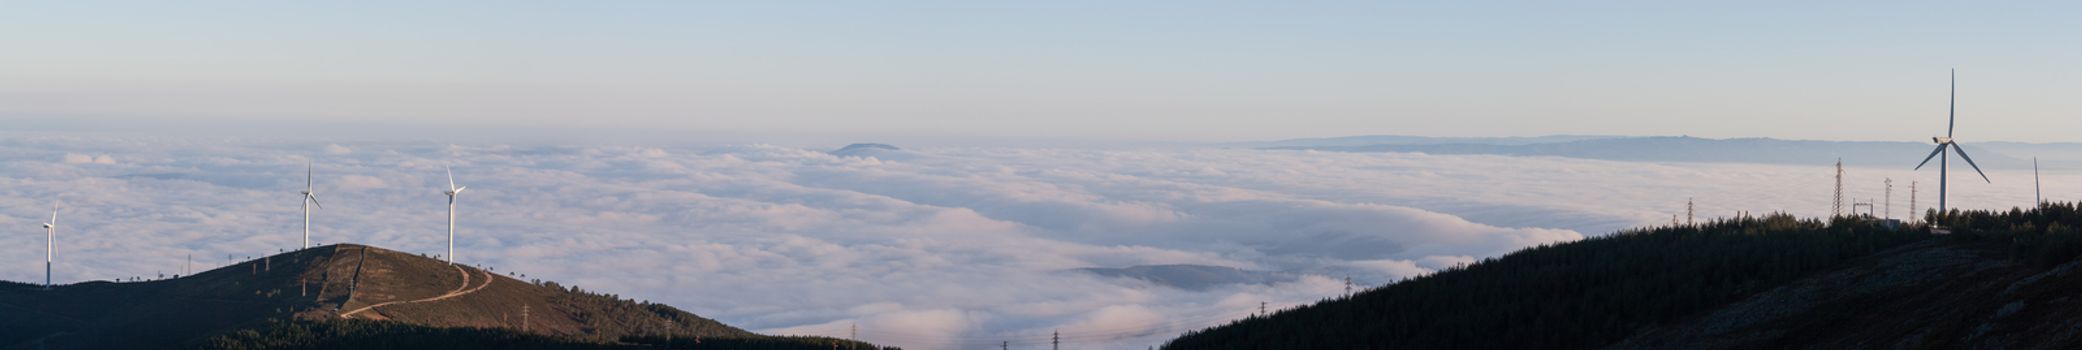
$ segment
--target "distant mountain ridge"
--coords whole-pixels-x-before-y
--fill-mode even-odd
[[[1913,167],[1925,157],[1934,145],[1926,141],[1831,141],[1754,138],[1717,139],[1682,136],[1662,136],[1640,137],[1563,135],[1539,137],[1469,138],[1394,136],[1358,136],[1354,137],[1288,140],[1243,144],[1251,148],[1282,150],[1311,150],[1345,152],[1401,152],[1458,155],[1546,156],[1624,161],[1671,162],[1716,162],[1770,164],[1831,164],[1840,157],[1852,165]],[[1977,164],[1985,168],[2030,168],[2032,157],[2040,157],[2044,167],[2051,169],[2082,169],[2082,143],[2058,143],[1974,142],[1970,140],[1962,142]]]
[[[1249,270],[1219,266],[1180,264],[1171,265],[1142,265],[1119,268],[1085,268],[1073,270],[1099,276],[1132,279],[1159,285],[1188,290],[1205,290],[1220,286],[1238,284],[1269,284],[1297,280],[1295,275],[1277,272]]]
[[[1256,148],[1286,148],[1339,147],[1389,145],[1441,144],[1521,145],[1568,142],[1600,139],[1623,138],[1623,136],[1589,135],[1561,135],[1518,137],[1439,137],[1392,135],[1366,135],[1356,136],[1292,139],[1261,142],[1243,143],[1239,145]]]

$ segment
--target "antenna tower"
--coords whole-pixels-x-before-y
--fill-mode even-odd
[[[1844,172],[1841,159],[1839,158],[1836,164],[1836,180],[1832,208],[1832,216],[1841,216],[1843,213],[1843,205],[1842,183]]]
[[[1686,221],[1686,225],[1694,225],[1694,206],[1692,198],[1688,197],[1687,202]]]
[[[1915,222],[1919,215],[1916,210],[1916,188],[1917,182],[1912,180],[1911,186],[1910,203],[1908,219],[1911,223]]]

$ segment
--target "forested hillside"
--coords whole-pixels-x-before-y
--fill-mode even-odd
[[[1881,221],[1843,217],[1826,222],[1783,215],[1726,219],[1703,224],[1640,229],[1574,242],[1532,248],[1342,298],[1189,333],[1166,344],[1166,349],[1507,349],[1520,348],[1575,349],[1608,347],[1653,328],[1677,341],[1662,346],[1715,340],[1727,348],[1823,344],[1871,345],[1872,339],[1909,339],[1904,346],[1957,345],[1967,342],[2020,342],[2028,337],[2003,337],[1990,333],[2027,326],[1993,321],[2012,315],[2035,315],[2020,305],[2061,304],[2082,291],[2082,278],[2069,276],[2075,256],[2082,253],[2082,214],[2071,204],[2045,204],[2035,210],[1926,212],[1926,216],[1952,233],[1934,236],[1927,225],[1911,225],[1889,230]],[[1880,313],[1865,309],[1883,305],[1908,317],[1925,317],[1925,322],[1890,326],[1910,330],[1892,333],[1846,328],[1835,334],[1813,334],[1779,328],[1803,320],[1841,320],[1880,324],[1881,318],[1843,316]],[[1990,294],[2017,294],[2013,301],[1962,301],[1919,293],[1941,283],[1959,283],[1960,278],[1977,281],[1949,288],[1991,289]],[[1930,259],[1928,270],[1886,270],[1884,264],[1906,265]],[[1636,341],[1622,347],[1656,348],[1655,342]],[[1743,300],[1742,312],[1716,310]],[[1818,322],[1795,328],[1822,329],[1833,324]],[[1895,304],[1895,300],[1919,299],[1921,304]],[[1934,322],[1926,318],[1949,318],[1959,322]],[[1813,303],[1792,303],[1783,300],[1820,300]],[[2043,341],[2058,343],[2076,340],[2060,338]]]
[[[1781,215],[1715,221],[1703,224],[1636,230],[1561,244],[1536,247],[1363,293],[1188,334],[1167,344],[1166,349],[1335,349],[1402,348],[1432,349],[1589,348],[1617,341],[1642,326],[1683,317],[1843,261],[1926,238],[1925,232],[1910,230],[1889,230],[1872,221],[1840,219],[1830,223]]]

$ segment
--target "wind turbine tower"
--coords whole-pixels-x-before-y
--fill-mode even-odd
[[[448,177],[449,189],[443,193],[448,196],[448,252],[446,256],[450,265],[454,265],[455,255],[454,250],[455,216],[456,202],[457,198],[461,192],[463,192],[466,186],[456,186],[453,178],[452,169],[444,167]]]
[[[307,249],[311,247],[310,238],[310,218],[311,208],[315,206],[320,209],[322,208],[315,196],[313,182],[312,168],[311,163],[307,161],[307,188],[301,193],[303,194],[302,207],[304,219],[303,236],[303,248]]]
[[[2034,157],[2034,184],[2035,206],[2044,203],[2042,196],[2039,173],[2038,157]]]
[[[1933,158],[1940,160],[1940,170],[1939,215],[1944,215],[1948,209],[1947,198],[1948,174],[1948,151],[1955,152],[1975,170],[1988,184],[1992,182],[1956,141],[1953,136],[1956,125],[1956,69],[1952,74],[1950,98],[1948,105],[1948,122],[1947,135],[1931,138],[1937,147],[1915,168],[1919,170]]]
[[[52,288],[52,275],[54,256],[55,226],[56,228],[58,206],[55,202],[53,206],[51,219],[43,225],[47,232],[46,269],[46,283],[43,289],[48,290]]]

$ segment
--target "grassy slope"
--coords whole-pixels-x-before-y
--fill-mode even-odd
[[[580,292],[552,285],[538,285],[494,273],[491,284],[478,289],[487,272],[473,267],[459,266],[472,276],[467,287],[454,267],[441,261],[400,252],[372,248],[361,268],[364,279],[357,289],[356,296],[342,308],[348,310],[390,301],[423,299],[443,295],[462,287],[476,290],[470,294],[435,302],[399,304],[381,307],[357,316],[441,327],[521,328],[523,308],[527,311],[527,330],[537,333],[612,340],[628,336],[663,334],[716,337],[753,336],[749,332],[666,306],[620,299],[612,296]]]

